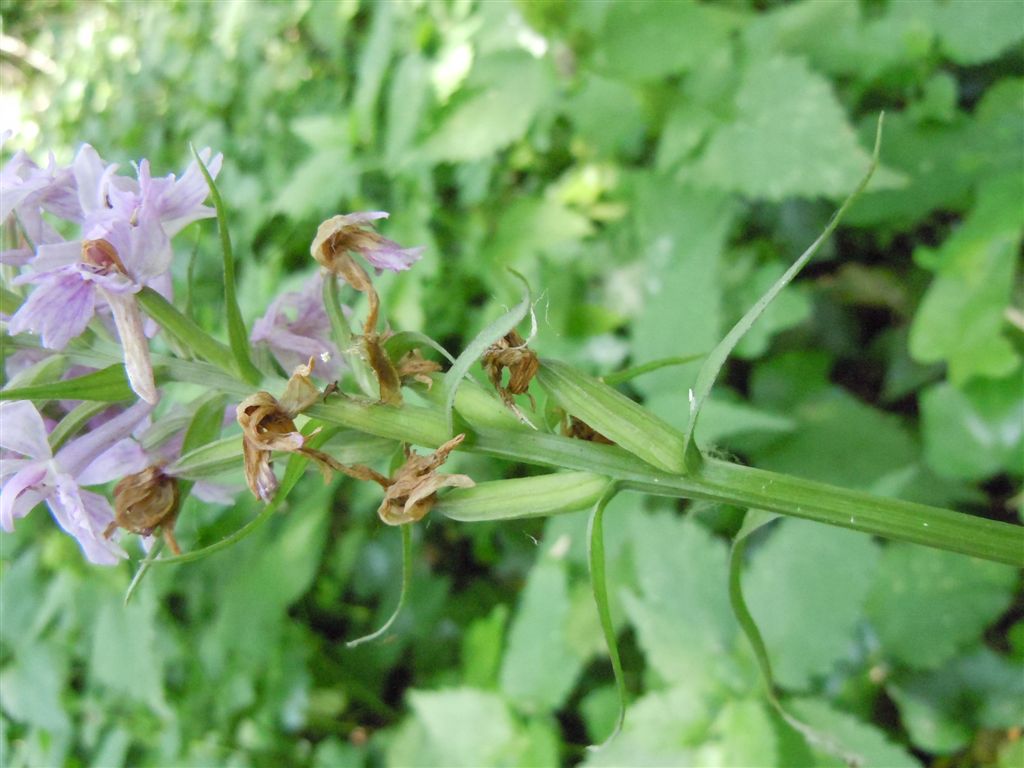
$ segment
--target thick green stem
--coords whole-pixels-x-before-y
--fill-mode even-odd
[[[885,537],[956,552],[1024,568],[1024,527],[1003,523],[935,507],[884,497],[708,458],[696,472],[686,476],[660,471],[620,448],[521,429],[467,429],[467,438],[461,448],[513,461],[602,474],[620,482],[624,488],[657,495],[705,500],[724,504],[764,509]],[[435,448],[447,439],[446,418],[437,410],[406,405],[400,408],[362,402],[349,398],[335,398],[328,404],[309,409],[315,418],[385,437]]]

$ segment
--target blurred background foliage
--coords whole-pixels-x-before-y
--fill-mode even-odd
[[[1002,0],[662,3],[618,0],[510,2],[76,3],[5,0],[2,109],[9,145],[67,161],[85,140],[109,160],[151,159],[157,173],[183,169],[191,143],[225,152],[220,187],[230,208],[246,317],[257,318],[274,295],[312,272],[307,247],[320,220],[343,210],[388,209],[387,235],[429,249],[414,271],[381,282],[392,326],[425,331],[455,351],[517,295],[505,266],[515,266],[543,293],[536,349],[600,373],[656,358],[705,352],[820,230],[865,169],[878,111],[887,110],[882,169],[833,241],[745,339],[705,413],[703,440],[753,465],[1012,521],[1021,518],[1024,318],[1019,278],[1024,168],[1024,5]],[[583,750],[611,730],[617,703],[585,571],[585,515],[472,526],[436,519],[417,527],[417,563],[408,608],[385,641],[347,651],[342,643],[379,625],[398,597],[400,537],[377,522],[372,489],[308,477],[280,516],[232,550],[190,565],[154,570],[130,605],[121,604],[132,570],[91,568],[41,511],[3,539],[0,761],[3,765],[667,765],[782,766],[839,765],[803,742],[763,701],[752,657],[726,603],[726,550],[741,510],[620,496],[606,519],[613,605],[633,702],[622,737],[602,753]],[[792,710],[877,766],[1020,766],[1024,761],[1024,602],[1013,569],[785,519],[753,545],[744,584]],[[192,301],[203,324],[221,333],[219,253],[213,224],[201,224],[179,238],[178,291],[184,290],[190,249],[197,250]],[[664,418],[683,427],[693,366],[650,373],[626,388]],[[231,510],[187,502],[176,531],[190,549],[238,528],[257,508],[244,498]],[[460,467],[480,479],[532,471],[466,456]]]

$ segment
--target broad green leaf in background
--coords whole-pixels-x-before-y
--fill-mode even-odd
[[[163,668],[166,663],[158,640],[155,619],[157,608],[157,598],[150,582],[140,588],[137,599],[126,605],[117,600],[106,600],[100,609],[94,628],[90,666],[90,678],[92,682],[108,689],[117,696],[144,704],[163,717],[171,715],[163,688]]]
[[[298,116],[289,123],[289,127],[309,148],[309,153],[291,168],[286,180],[277,189],[270,206],[272,211],[286,214],[296,221],[314,215],[324,218],[335,213],[339,201],[356,194],[361,166],[353,156],[348,123],[339,116],[331,113],[316,113]],[[314,229],[308,240],[312,240]]]
[[[598,71],[632,80],[650,79],[692,68],[725,44],[731,29],[741,21],[741,16],[716,7],[685,0],[678,2],[639,3],[628,0],[616,0],[606,12],[603,32],[593,56],[593,64]]]
[[[936,754],[948,754],[967,747],[978,728],[1007,729],[1020,724],[1024,699],[1024,663],[1006,659],[985,648],[980,648],[969,655],[959,657],[930,672],[897,675],[885,687],[899,708],[901,717],[915,746]]]
[[[932,12],[933,23],[944,52],[957,64],[969,66],[987,61],[1003,53],[1024,36],[1024,4],[999,0],[948,0],[934,4]]]
[[[487,616],[474,621],[465,630],[462,641],[463,678],[466,684],[476,688],[491,689],[497,686],[503,643],[508,622],[509,608],[504,604],[498,604]]]
[[[710,727],[711,741],[700,750],[700,764],[728,766],[769,766],[778,765],[778,736],[764,701],[750,699],[735,699],[725,704]]]
[[[620,82],[588,73],[584,75],[581,87],[572,97],[567,108],[568,114],[573,123],[577,137],[593,147],[595,154],[602,157],[628,156],[636,152],[643,140],[645,125],[643,104],[636,90]]]
[[[691,687],[683,685],[662,691],[648,693],[631,705],[622,731],[616,740],[601,750],[588,753],[583,765],[587,768],[623,768],[627,766],[676,766],[694,764],[694,746],[701,744],[706,737],[712,716],[706,700]]]
[[[920,764],[904,748],[893,743],[876,727],[860,721],[851,715],[839,711],[821,699],[805,698],[790,702],[789,706],[798,717],[822,733],[826,733],[852,755],[856,755],[863,761],[858,763],[863,768],[920,768]],[[820,755],[818,765],[838,768],[844,765],[839,759]]]
[[[643,650],[649,667],[666,684],[684,685],[696,692],[708,691],[729,674],[731,661],[724,653],[733,644],[737,628],[727,599],[727,555],[725,545],[694,520],[683,520],[669,513],[638,513],[630,521],[631,535],[638,591],[624,594],[624,608],[636,631],[638,643]]]
[[[682,186],[664,177],[651,175],[637,177],[634,201],[638,247],[642,256],[642,308],[631,327],[632,359],[635,365],[667,357],[705,354],[719,341],[722,311],[719,260],[737,209],[728,198]],[[700,359],[685,366],[663,369],[638,378],[634,385],[650,398],[646,405],[659,416],[680,428],[685,427],[688,415],[686,392],[700,364]],[[665,395],[661,403],[653,395]]]
[[[747,604],[764,638],[777,683],[792,688],[807,688],[816,679],[827,675],[838,661],[847,655],[878,558],[877,547],[867,535],[788,518],[777,523],[767,541],[753,551],[749,568],[743,582]]]
[[[502,52],[478,61],[464,87],[470,94],[455,106],[424,146],[423,151],[436,162],[473,160],[485,158],[523,136],[550,94],[553,84],[547,62],[535,58],[524,52]]]
[[[925,461],[939,476],[972,480],[982,480],[1002,471],[1018,474],[1024,471],[1024,394],[1020,369],[1003,379],[975,378],[959,389],[945,382],[937,384],[921,393],[920,402]]]
[[[1020,166],[1020,148],[1024,142],[1024,109],[1020,106],[1024,93],[1024,79],[1006,76],[986,90],[970,116],[958,111],[946,122],[921,121],[922,103],[911,104],[906,111],[893,113],[886,126],[886,162],[907,177],[908,183],[900,189],[881,189],[869,191],[851,212],[848,220],[853,224],[863,226],[893,225],[905,229],[937,209],[962,211],[969,207],[971,191],[978,182],[984,183]],[[859,125],[862,140],[868,141],[874,126],[873,121],[864,118]],[[918,4],[901,2],[896,8],[907,8]]]
[[[486,258],[479,265],[491,281],[506,278],[505,268],[513,265],[534,283],[536,272],[535,265],[539,256],[547,254],[555,264],[567,265],[579,254],[579,241],[591,233],[592,227],[588,219],[551,195],[534,197],[522,197],[511,202],[501,214],[495,234],[485,253]]]
[[[6,716],[16,721],[29,723],[42,729],[55,738],[71,729],[71,722],[62,699],[67,671],[66,657],[56,648],[47,643],[38,643],[19,651],[18,664],[7,664],[0,674],[0,685],[4,692],[1,707]]]
[[[396,765],[419,766],[445,765],[454,768],[477,768],[484,765],[515,764],[532,750],[528,731],[517,723],[504,700],[496,694],[469,688],[453,688],[434,691],[410,691],[408,695],[413,715],[389,748],[389,762]],[[529,762],[537,766],[556,765],[556,754],[550,754]]]
[[[736,97],[736,118],[714,132],[704,153],[693,168],[692,179],[700,185],[776,201],[792,196],[837,198],[845,195],[857,185],[870,161],[869,153],[863,148],[827,80],[810,70],[803,60],[776,55],[770,59],[751,58]],[[881,168],[874,183],[891,185],[899,178]]]
[[[909,339],[911,354],[920,362],[948,361],[950,380],[959,385],[975,376],[1003,377],[1016,368],[1020,358],[1008,340],[1002,334],[1005,310],[1009,303],[1024,226],[1024,185],[1019,174],[1009,173],[983,184],[974,208],[954,234],[935,253],[936,275],[915,316]]]
[[[930,669],[946,662],[976,637],[1009,606],[1017,579],[1014,569],[1003,565],[966,558],[927,548],[894,543],[887,546],[876,571],[864,611],[877,631],[884,656],[914,668]]]
[[[551,543],[531,570],[529,577],[510,627],[500,674],[500,688],[517,707],[528,712],[547,712],[558,708],[565,701],[581,670],[584,660],[570,644],[566,629],[570,608],[567,568],[564,559],[551,552]]]
[[[794,474],[846,487],[871,488],[872,484],[897,469],[915,463],[918,451],[911,436],[898,417],[878,411],[859,401],[839,388],[834,387],[819,392],[783,412],[797,421],[798,427],[790,433],[752,451],[760,467]]]

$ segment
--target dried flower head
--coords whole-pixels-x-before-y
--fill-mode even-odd
[[[466,475],[445,475],[436,473],[436,469],[444,463],[449,455],[466,437],[463,433],[445,443],[429,456],[422,456],[415,453],[407,446],[405,450],[406,461],[398,470],[393,479],[386,481],[385,497],[378,510],[381,520],[388,525],[400,525],[418,521],[428,513],[435,503],[437,490],[444,487],[471,487],[475,485],[474,481]]]
[[[562,431],[565,436],[576,439],[603,444],[613,445],[614,442],[602,434],[593,429],[589,424],[574,416],[570,416],[567,422],[563,422]]]
[[[237,420],[243,431],[243,452],[245,476],[249,488],[256,497],[269,503],[279,485],[272,469],[271,456],[272,450],[299,453],[316,461],[327,479],[333,469],[358,479],[380,481],[386,479],[373,470],[361,465],[346,466],[324,453],[306,445],[307,436],[298,431],[293,418],[319,400],[323,396],[310,378],[314,363],[312,357],[308,364],[297,367],[289,381],[280,401],[265,391],[260,391],[243,400],[236,409]]]
[[[349,267],[343,262],[351,260],[350,252],[358,253],[380,273],[384,269],[399,271],[409,269],[421,256],[424,249],[420,247],[406,249],[377,233],[373,227],[373,221],[389,217],[388,213],[379,211],[335,215],[321,224],[311,247],[312,255],[324,266],[333,272],[345,276],[344,272]]]
[[[536,354],[528,348],[526,341],[513,329],[501,339],[486,350],[482,356],[481,361],[490,380],[505,403],[515,410],[513,395],[526,393],[530,383],[539,369],[539,360]],[[509,374],[507,387],[502,382],[504,369],[508,369]]]
[[[167,544],[175,555],[180,554],[180,549],[173,533],[173,527],[179,511],[180,495],[178,481],[162,472],[158,466],[150,466],[140,472],[127,476],[118,483],[114,490],[114,502],[115,518],[104,531],[104,537],[109,539],[117,527],[148,537],[159,527]]]
[[[424,358],[418,349],[413,349],[403,355],[396,365],[397,374],[403,382],[410,379],[423,384],[429,389],[433,382],[429,374],[442,371],[441,366],[435,362]]]

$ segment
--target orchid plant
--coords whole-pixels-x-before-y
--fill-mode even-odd
[[[273,516],[311,461],[327,476],[337,472],[381,487],[380,519],[402,530],[405,586],[409,582],[412,526],[431,512],[467,522],[557,514],[591,508],[590,563],[594,594],[622,700],[619,725],[625,713],[625,692],[605,584],[601,517],[610,498],[622,491],[717,501],[751,509],[734,545],[730,593],[737,616],[756,652],[768,697],[788,721],[821,747],[829,742],[788,715],[775,696],[767,653],[743,600],[738,567],[748,533],[779,515],[790,515],[1024,567],[1024,528],[943,509],[843,489],[724,461],[703,449],[695,438],[702,406],[730,352],[771,301],[815,254],[870,177],[879,153],[877,141],[872,167],[821,235],[708,355],[690,398],[689,429],[682,434],[613,387],[560,362],[538,358],[518,330],[534,309],[528,285],[520,302],[485,328],[457,357],[425,335],[382,328],[383,307],[371,274],[410,270],[424,255],[422,248],[402,248],[374,228],[389,215],[378,211],[333,216],[309,236],[317,270],[299,291],[281,293],[249,330],[235,297],[234,259],[216,179],[223,157],[203,149],[180,176],[153,177],[145,159],[127,176],[86,144],[67,168],[50,159],[44,168],[19,151],[3,169],[1,215],[12,246],[1,255],[7,282],[2,298],[8,382],[0,394],[0,524],[7,532],[44,501],[59,526],[78,541],[85,559],[107,567],[125,561],[136,534],[144,551],[133,587],[149,568],[184,563],[227,548]],[[175,236],[191,223],[217,216],[222,246],[228,344],[215,339],[174,304],[171,270]],[[182,553],[172,531],[186,495],[223,502],[240,490],[217,480],[242,466],[249,490],[266,505],[256,519],[224,539]],[[556,470],[534,477],[477,482],[466,474],[440,474],[442,465],[465,450]],[[191,402],[173,402],[160,387],[173,382],[202,383],[211,391]],[[353,331],[354,312],[339,301],[345,286],[367,299],[362,325]],[[390,448],[382,456],[379,438],[363,451],[343,439],[355,435],[384,438]],[[470,374],[479,363],[491,388]],[[383,635],[398,610],[384,627],[354,645]],[[116,480],[111,499],[97,490]],[[649,364],[615,378],[619,381],[649,369]],[[283,476],[273,465],[287,456]],[[158,531],[173,554],[162,553]]]

